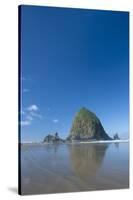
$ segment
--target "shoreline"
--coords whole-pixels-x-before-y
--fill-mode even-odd
[[[107,140],[93,141],[74,141],[70,142],[58,143],[50,143],[36,142],[30,142],[20,143],[20,145],[48,145],[46,144],[51,145],[55,144],[53,145],[59,144],[57,145],[62,144],[97,144],[112,143],[128,143],[129,141],[129,139],[125,139],[123,140]]]
[[[78,143],[125,143],[129,142],[129,139],[124,139],[126,140],[107,140],[103,141],[105,140],[101,141],[103,140],[99,141],[82,141]]]

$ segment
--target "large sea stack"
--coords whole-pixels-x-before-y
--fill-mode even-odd
[[[107,134],[104,129],[99,119],[94,113],[83,107],[79,111],[76,115],[73,121],[69,136],[68,136],[67,140],[71,141],[74,140],[84,141],[89,140],[111,140],[111,139]]]

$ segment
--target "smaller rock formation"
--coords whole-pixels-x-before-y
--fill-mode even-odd
[[[118,137],[118,133],[116,133],[113,138],[115,139],[113,140],[120,140],[119,135]]]
[[[49,134],[44,138],[43,143],[53,143],[51,144],[56,143],[63,143],[64,141],[64,140],[60,138],[57,132],[53,135],[54,134]]]

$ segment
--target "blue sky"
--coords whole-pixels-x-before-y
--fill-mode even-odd
[[[49,133],[59,132],[59,135],[64,138],[68,135],[75,114],[81,107],[85,107],[94,112],[100,119],[107,133],[111,136],[117,131],[121,137],[128,138],[128,115],[129,110],[128,95],[129,95],[128,86],[129,49],[128,42],[129,37],[128,30],[128,12],[123,12],[101,11],[96,10],[70,9],[29,6],[22,6],[21,9],[21,94],[21,139],[23,142],[30,141],[40,141]]]

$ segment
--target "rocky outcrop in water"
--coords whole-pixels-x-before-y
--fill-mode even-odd
[[[67,138],[68,141],[76,140],[80,141],[93,140],[111,140],[111,139],[107,134],[104,129],[99,119],[94,113],[83,107],[79,111],[76,115],[73,121],[69,136]]]
[[[54,144],[58,143],[56,144],[60,143],[63,143],[64,141],[64,140],[60,138],[57,132],[53,135],[51,134],[49,134],[44,138],[43,143],[56,143]]]
[[[116,133],[113,138],[115,140],[120,140],[120,139],[117,133]]]

